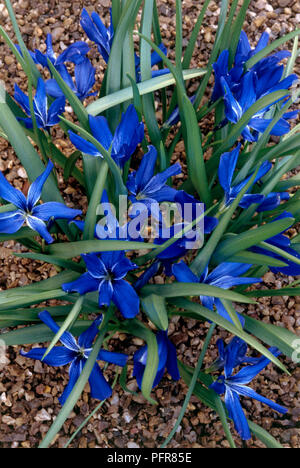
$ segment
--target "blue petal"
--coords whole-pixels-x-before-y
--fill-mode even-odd
[[[114,280],[117,280],[122,279],[126,276],[128,272],[133,270],[137,268],[137,266],[130,261],[127,257],[124,257],[112,268],[112,272],[114,276]]]
[[[227,194],[230,190],[235,169],[237,164],[241,147],[241,144],[238,144],[237,148],[235,148],[232,152],[228,152],[223,154],[220,159],[219,168],[218,175],[219,173],[219,180],[222,187]]]
[[[177,358],[177,354],[175,346],[168,340],[167,344],[168,346],[168,353],[166,365],[167,369],[168,372],[174,381],[178,381],[180,379],[180,375],[178,367]]]
[[[100,368],[98,364],[95,364],[91,373],[89,380],[89,382],[91,390],[91,397],[101,401],[106,399],[110,397],[112,394],[112,390],[110,386],[104,377]]]
[[[108,273],[107,269],[105,265],[101,259],[95,254],[82,254],[82,257],[87,267],[89,273],[93,278],[100,279],[104,278]]]
[[[112,352],[105,350],[100,350],[99,354],[97,359],[100,360],[117,365],[123,368],[126,364],[128,357],[126,354],[120,353]]]
[[[140,289],[148,283],[152,277],[156,275],[158,271],[160,264],[160,262],[159,261],[155,261],[139,278],[134,285],[135,289],[138,290]]]
[[[72,334],[70,332],[66,331],[67,332],[64,332],[60,339],[61,342],[65,347],[74,352],[78,352],[78,346],[76,341]],[[53,333],[55,334],[60,330],[60,326],[55,322],[49,313],[46,310],[38,314],[41,321],[50,328]]]
[[[140,301],[138,295],[130,284],[123,280],[113,282],[114,286],[113,301],[120,311],[125,318],[134,318],[139,312],[139,307]],[[126,298],[126,301],[123,300]]]
[[[243,114],[243,112],[242,108],[238,102],[234,97],[225,79],[222,76],[221,80],[224,96],[225,110],[226,116],[228,120],[236,124],[241,118]]]
[[[82,100],[87,97],[89,92],[93,87],[95,83],[95,74],[96,70],[92,65],[90,61],[86,58],[83,62],[75,66],[75,77],[77,89],[77,93],[78,97]]]
[[[82,295],[88,293],[88,292],[97,291],[99,286],[99,280],[95,280],[89,273],[85,273],[82,275],[76,280],[72,282],[68,283],[62,284],[62,289],[66,292],[77,292]]]
[[[235,428],[238,433],[243,440],[247,440],[251,439],[251,434],[247,420],[242,408],[238,395],[234,392],[228,387],[226,387],[225,399],[225,403],[229,413],[230,418],[234,421]]]
[[[59,399],[61,405],[64,405],[69,396],[73,389],[82,371],[84,363],[82,359],[78,358],[72,362],[69,371],[69,382],[62,395]]]
[[[114,290],[111,281],[103,280],[102,280],[99,286],[99,305],[100,309],[103,306],[109,307],[110,304],[112,299]]]
[[[19,230],[22,226],[24,223],[24,217],[23,213],[18,211],[13,211],[15,212],[9,212],[1,213],[0,216],[0,233],[7,234],[13,234]]]
[[[54,166],[50,159],[45,170],[31,185],[28,191],[27,200],[27,208],[29,212],[32,211],[33,208],[39,200],[41,196],[43,187],[53,168]]]
[[[17,207],[24,211],[26,210],[26,199],[23,193],[19,190],[15,188],[8,182],[0,170],[0,197],[16,206]]]
[[[38,218],[31,216],[27,216],[26,221],[27,225],[33,230],[38,232],[41,237],[46,240],[47,243],[50,244],[54,242],[54,241],[51,235],[48,231],[46,226],[44,222]]]
[[[90,127],[92,131],[93,136],[97,139],[106,150],[109,150],[110,147],[113,139],[113,137],[109,128],[107,120],[103,117],[101,116],[99,117],[89,116],[89,121]]]
[[[59,123],[61,121],[60,120],[59,116],[64,113],[65,107],[65,99],[66,98],[63,97],[56,99],[51,105],[48,112],[48,118],[47,122],[48,126],[52,126]]]
[[[153,177],[144,188],[142,191],[143,194],[147,195],[147,197],[152,198],[152,195],[161,190],[164,186],[169,178],[176,175],[180,174],[182,170],[180,164],[176,163],[161,173],[158,174]]]
[[[66,365],[70,363],[75,359],[77,354],[73,351],[64,347],[59,347],[59,346],[52,349],[48,355],[42,360],[44,355],[48,348],[34,348],[27,353],[21,350],[20,353],[23,356],[32,359],[41,361],[48,365],[55,367],[61,367]]]
[[[14,89],[15,91],[14,98],[20,106],[24,109],[25,113],[29,116],[31,113],[30,108],[29,99],[27,95],[23,93],[23,92],[15,83]]]
[[[245,367],[237,374],[231,378],[232,383],[244,385],[248,384],[263,370],[269,365],[271,361],[267,358],[263,357],[254,365]],[[279,351],[275,348],[271,348],[270,351],[276,357],[280,356],[280,351]]]
[[[87,349],[91,348],[94,340],[97,335],[99,331],[99,327],[102,321],[102,315],[100,315],[91,325],[91,326],[80,335],[78,339],[78,344],[80,348]]]
[[[49,221],[50,218],[57,219],[64,219],[71,220],[78,216],[82,215],[82,211],[70,208],[61,203],[57,202],[48,202],[41,205],[35,206],[32,212],[33,216],[34,216],[44,221]]]
[[[64,97],[64,95],[62,91],[57,82],[53,79],[50,79],[45,82],[46,93],[50,96],[56,99]]]
[[[269,399],[262,396],[257,393],[252,389],[251,388],[240,385],[232,385],[230,384],[231,389],[235,392],[242,396],[252,398],[265,404],[274,410],[280,413],[285,414],[289,411],[285,408]]]
[[[140,164],[135,176],[135,194],[138,194],[148,183],[152,178],[154,176],[154,172],[158,154],[156,148],[153,146],[149,146],[148,151],[143,157]]]
[[[71,62],[75,64],[81,63],[90,50],[88,44],[82,41],[77,41],[64,50],[63,52],[58,58],[55,63],[56,66],[63,64],[66,62]]]
[[[98,156],[102,157],[102,156],[98,149],[91,143],[87,141],[72,131],[68,131],[69,135],[71,141],[76,148],[83,153],[86,154],[98,157]]]
[[[186,262],[182,261],[180,263],[173,265],[173,273],[177,281],[187,283],[195,283],[199,282],[199,278],[195,275],[185,263]]]
[[[40,78],[39,77],[38,81],[36,94],[34,100],[34,107],[35,113],[39,115],[45,126],[47,122],[47,98],[45,86],[44,81]]]

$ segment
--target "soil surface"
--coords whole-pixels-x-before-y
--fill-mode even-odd
[[[38,446],[60,409],[58,398],[68,381],[67,369],[55,369],[19,356],[20,347],[10,347],[6,362],[0,363],[0,447],[5,448],[33,448]],[[117,385],[113,395],[96,414],[70,446],[78,448],[120,448],[159,447],[170,432],[179,414],[187,389],[184,382],[174,383],[167,375],[153,393],[159,404],[155,407],[148,404],[140,393],[136,395],[127,394]],[[85,6],[90,12],[96,10],[108,23],[110,0],[65,2],[60,0],[21,0],[12,2],[25,42],[29,49],[45,49],[45,38],[47,33],[53,33],[55,51],[61,51],[73,42],[85,38],[79,24],[81,9]],[[250,419],[269,431],[285,447],[300,448],[300,369],[290,362],[285,361],[292,377],[285,376],[271,365],[253,382],[253,388],[290,409],[286,416],[279,415],[260,403],[245,399],[243,405]],[[259,0],[251,2],[244,27],[254,46],[264,29],[275,39],[293,30],[300,21],[299,2],[292,0]],[[192,396],[185,416],[170,447],[202,448],[228,447],[221,424],[216,414]],[[56,274],[55,268],[43,263],[12,257],[12,253],[23,249],[20,245],[6,241],[0,248],[0,288],[4,289],[29,284]],[[256,306],[238,306],[237,310],[263,321],[284,327],[300,335],[300,298],[276,297],[272,299],[259,299]],[[195,366],[208,329],[208,324],[175,318],[170,323],[170,338],[177,348],[179,358],[189,365]],[[202,67],[206,65],[213,43],[219,15],[218,2],[212,1],[203,24],[192,66]],[[98,403],[90,398],[88,386],[54,442],[54,447],[63,447],[71,436]],[[28,189],[27,176],[9,145],[0,137],[0,169],[12,184],[26,193]],[[25,90],[27,85],[24,74],[5,45],[0,41],[0,77],[5,83],[9,92],[13,92],[14,82]],[[168,46],[170,59],[174,56],[175,36],[175,0],[159,0],[159,13],[162,23],[163,42]],[[203,2],[183,0],[183,20],[184,46],[186,44]],[[86,199],[80,195],[74,178],[65,185],[61,176],[60,185],[66,201],[70,207],[86,208]],[[132,356],[137,347],[143,344],[140,339],[129,339],[122,335],[111,341],[109,346],[116,351],[125,351]],[[259,288],[278,288],[290,284],[295,278],[278,276],[268,273]],[[217,329],[205,361],[207,367],[217,356],[215,343],[219,336],[227,340],[231,337],[223,330]],[[97,69],[97,82],[96,89],[100,89],[103,73],[104,63],[93,46],[90,56]],[[13,40],[13,31],[3,2],[0,6],[0,23]],[[73,150],[69,143],[62,139],[59,129],[56,133],[56,143],[69,155]],[[264,446],[256,438],[244,444],[235,436],[238,447],[258,448]],[[112,383],[114,377],[113,368],[108,368],[106,375]],[[129,377],[128,389],[137,390],[135,381]],[[177,147],[175,159],[183,159],[182,148]],[[129,376],[133,368],[129,364]]]

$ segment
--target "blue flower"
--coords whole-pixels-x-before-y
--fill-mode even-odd
[[[186,254],[191,247],[190,246],[198,241],[203,239],[203,234],[209,234],[214,230],[218,223],[216,218],[206,216],[204,219],[203,233],[201,227],[195,226],[192,230],[187,232],[176,240],[171,246],[167,247],[164,251],[157,255],[157,259],[139,278],[135,284],[135,288],[139,289],[146,285],[152,277],[156,275],[160,267],[163,266],[166,276],[173,276],[172,266],[176,262]],[[177,223],[168,228],[161,222],[158,228],[154,242],[157,246],[162,245],[180,232],[195,220],[205,211],[205,205],[200,202],[190,195],[183,191],[177,191],[174,199],[175,203],[184,209],[185,205],[189,205],[193,209],[183,212],[184,218],[182,223]]]
[[[288,201],[290,198],[290,194],[287,192],[271,192],[270,194],[266,196],[264,200],[259,206],[256,211],[260,213],[262,212],[271,211],[275,209],[280,205],[282,201]]]
[[[100,257],[95,254],[90,254],[82,255],[87,267],[88,271],[73,282],[62,285],[62,289],[67,292],[77,292],[82,295],[94,291],[99,291],[99,306],[109,306],[112,301],[117,307],[125,318],[133,318],[139,313],[139,298],[132,286],[128,282],[124,280],[128,272],[137,268],[130,260],[126,258],[123,252],[103,252]]]
[[[14,211],[9,211],[0,214],[0,233],[12,234],[16,232],[22,227],[24,223],[33,230],[38,232],[40,236],[44,238],[49,245],[53,240],[47,229],[46,222],[52,219],[65,219],[69,220],[73,219],[77,216],[81,215],[82,211],[69,208],[63,204],[58,202],[49,202],[38,205],[41,195],[43,187],[53,168],[53,164],[50,160],[45,170],[30,186],[27,197],[27,199],[22,192],[10,185],[0,171],[0,197],[18,208]]]
[[[252,50],[247,37],[244,31],[242,31],[237,49],[233,68],[229,70],[229,50],[223,50],[217,61],[213,66],[215,74],[215,85],[212,97],[213,102],[223,96],[224,92],[221,78],[225,80],[233,94],[238,100],[241,96],[241,87],[243,79],[246,62],[267,46],[269,39],[268,33],[263,33],[259,42],[256,48]],[[286,51],[280,51],[270,56],[264,58],[254,65],[249,71],[255,72],[256,79],[256,98],[258,99],[265,94],[277,90],[272,88],[278,85],[278,89],[285,89],[285,86],[289,87],[295,79],[297,79],[296,75],[292,75],[284,80],[282,78],[284,71],[284,67],[277,64],[282,60],[290,56],[290,53]]]
[[[175,201],[175,197],[177,192],[175,189],[168,186],[167,182],[170,177],[177,175],[181,173],[181,167],[179,163],[173,165],[161,173],[154,175],[157,158],[157,152],[154,146],[150,146],[148,153],[144,155],[137,171],[130,173],[128,178],[127,187],[130,193],[129,197],[132,203],[143,203],[150,212],[151,206],[156,207],[159,202],[168,201],[170,202]]]
[[[222,375],[209,387],[222,396],[225,392],[225,402],[230,418],[234,421],[235,429],[243,440],[249,440],[251,435],[248,423],[240,402],[240,396],[252,398],[265,404],[282,414],[286,414],[287,409],[260,395],[247,385],[270,363],[269,359],[262,357],[256,364],[245,367],[233,376],[233,372],[238,363],[240,350],[239,346],[232,346],[229,352],[226,353],[224,366],[225,376]],[[281,353],[274,348],[270,348],[270,352],[276,356]]]
[[[241,91],[239,97],[235,97],[231,90],[229,85],[226,80],[222,76],[220,79],[224,95],[225,110],[226,118],[232,123],[237,124],[241,119],[245,113],[262,95],[258,96],[257,89],[257,76],[255,72],[251,70],[242,77],[241,84]],[[266,112],[270,109],[271,105],[253,115],[248,124],[242,131],[242,135],[247,141],[254,142],[258,140],[259,133],[263,133],[272,121],[270,118],[265,118]],[[290,131],[290,125],[287,120],[295,117],[298,114],[295,112],[289,113],[283,114],[283,116],[273,127],[270,133],[271,135],[282,136]],[[278,84],[268,89],[267,93],[262,94],[268,94],[281,89],[287,89],[292,85],[295,80],[295,75],[290,76]],[[254,129],[254,133],[250,132]]]
[[[77,341],[72,334],[68,332],[64,332],[60,339],[63,346],[54,347],[42,362],[54,367],[61,367],[70,364],[69,373],[69,382],[67,386],[59,400],[62,405],[66,402],[78,379],[92,350],[94,340],[98,333],[102,318],[102,316],[95,320],[87,330],[80,335]],[[109,398],[112,393],[112,389],[104,377],[98,364],[96,362],[89,378],[92,399],[103,400]],[[105,362],[112,363],[119,366],[125,366],[127,361],[127,356],[124,354],[111,352],[104,350],[100,350],[97,359]],[[47,311],[45,311],[39,314],[39,318],[56,334],[60,328]],[[21,355],[36,360],[42,360],[47,348],[35,348],[27,353],[21,350]]]
[[[252,49],[246,34],[243,30],[241,34],[235,57],[235,65],[243,67],[247,61],[256,55],[268,45],[269,39],[269,33],[263,32],[260,39],[256,47]],[[291,54],[287,51],[279,51],[274,54],[259,61],[253,68],[256,72],[263,72],[267,69],[272,69],[276,65],[282,60],[289,57]]]
[[[226,347],[224,344],[224,340],[220,339],[216,342],[219,354],[219,358],[207,369],[206,368],[206,373],[210,373],[218,371],[223,370],[227,359],[229,355],[234,355],[236,360],[234,364],[233,363],[233,368],[237,367],[243,364],[256,364],[260,362],[260,358],[247,357],[247,344],[241,339],[235,336],[229,343]]]
[[[106,63],[108,63],[110,53],[114,36],[114,31],[112,22],[111,20],[111,24],[107,29],[104,25],[101,19],[97,13],[93,12],[90,17],[86,9],[83,9],[81,16],[80,24],[90,40],[97,44],[99,52],[102,56]]]
[[[159,363],[157,373],[153,384],[153,388],[157,386],[163,377],[166,369],[169,374],[177,382],[180,378],[177,361],[176,349],[175,347],[168,338],[167,331],[159,331],[156,336],[158,348]],[[148,356],[148,349],[147,344],[137,351],[134,355],[134,362],[133,377],[135,377],[137,381],[139,388],[141,388],[142,382],[143,377],[146,365]]]
[[[244,187],[248,184],[252,177],[252,175],[236,185],[232,186],[233,179],[239,156],[241,145],[239,144],[233,151],[225,153],[221,156],[219,166],[218,174],[220,183],[225,193],[225,202],[228,207],[236,198]],[[255,204],[262,203],[265,199],[264,195],[258,194],[252,194],[246,193],[239,204],[243,208],[248,208],[250,205]],[[267,161],[262,164],[254,181],[253,185],[265,176],[270,171],[272,164]]]
[[[224,78],[232,91],[238,84],[239,84],[244,72],[244,67],[237,65],[233,69],[229,71],[229,50],[224,50],[220,55],[217,61],[213,66],[215,75],[215,84],[211,100],[215,102],[224,95],[221,78]]]
[[[121,121],[116,130],[114,136],[111,133],[107,120],[102,116],[98,117],[89,116],[89,122],[92,133],[95,139],[97,139],[106,150],[109,150],[112,146],[112,152],[111,154],[116,163],[122,168],[128,159],[129,160],[136,149],[137,145],[142,142],[144,135],[144,126],[142,122],[139,122],[138,116],[133,105],[130,105],[125,114],[122,115]],[[73,132],[69,131],[70,138],[75,147],[82,152],[97,157],[103,157],[99,151],[92,143],[88,142]]]
[[[281,273],[290,276],[296,276],[300,275],[300,265],[296,264],[291,260],[285,258],[277,254],[260,247],[252,247],[250,250],[256,253],[259,253],[279,260],[285,263],[288,266],[282,267],[269,267],[273,273]],[[292,244],[290,239],[286,235],[285,237],[285,231],[265,241],[266,243],[279,248],[283,250],[287,253],[299,259],[300,259],[300,255],[297,251],[292,248]],[[287,218],[293,218],[292,214],[287,212],[283,212],[279,217],[275,218],[272,222],[282,219]],[[292,222],[290,228],[293,224]]]
[[[33,52],[29,51],[30,54],[35,63],[43,66],[49,68],[47,60],[49,59],[54,66],[59,70],[61,65],[62,65],[66,62],[71,62],[75,64],[79,64],[83,62],[86,56],[90,49],[88,45],[85,42],[79,41],[72,44],[64,50],[62,54],[57,57],[53,50],[52,39],[52,35],[47,33],[46,42],[46,53],[44,54],[37,49]],[[23,55],[21,50],[19,46],[17,46],[19,52]]]
[[[251,268],[251,265],[236,263],[222,263],[211,272],[209,273],[207,267],[203,274],[199,277],[195,275],[185,263],[182,260],[181,262],[173,266],[173,273],[177,281],[187,283],[197,283],[206,284],[227,290],[235,286],[253,284],[261,282],[263,281],[259,278],[247,277],[240,276],[244,274]],[[206,296],[200,296],[201,301],[203,306],[213,311],[215,306],[218,313],[227,320],[232,322],[231,318],[222,303],[220,299]],[[238,314],[241,324],[244,325],[244,319]]]
[[[61,76],[64,81],[79,99],[82,101],[89,96],[93,96],[97,94],[97,92],[91,93],[90,92],[93,87],[95,83],[95,69],[88,58],[85,57],[83,61],[75,65],[75,82],[74,82],[65,65],[60,65],[58,70]],[[58,84],[55,79],[50,79],[45,82],[46,91],[48,95],[54,98],[59,98],[64,96],[63,92]]]
[[[60,122],[60,115],[65,111],[65,98],[62,96],[54,101],[48,109],[48,104],[45,84],[40,77],[38,80],[37,90],[33,102],[34,113],[36,118],[37,127],[48,131],[53,126]],[[30,116],[30,105],[28,96],[23,93],[19,87],[15,83],[15,93],[14,97],[17,102],[24,110],[27,115]],[[32,117],[24,118],[19,117],[18,120],[22,121],[29,129],[33,128]]]

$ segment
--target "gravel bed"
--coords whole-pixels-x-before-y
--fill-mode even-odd
[[[60,409],[58,398],[67,382],[68,376],[66,370],[57,370],[37,362],[30,361],[19,355],[20,347],[10,347],[6,362],[0,362],[0,448],[33,448],[38,446]],[[117,385],[113,395],[102,407],[71,445],[75,448],[120,448],[159,447],[171,430],[179,414],[187,389],[183,382],[174,383],[166,376],[154,393],[159,406],[152,406],[146,402],[141,394],[133,395],[126,393]],[[68,2],[56,0],[20,0],[13,3],[25,42],[30,49],[45,49],[44,39],[47,33],[53,33],[55,50],[62,50],[71,43],[83,37],[78,18],[84,5],[90,11],[95,10],[108,21],[110,0]],[[267,397],[273,399],[289,408],[289,413],[284,416],[278,415],[258,402],[244,400],[244,407],[247,411],[249,418],[269,431],[284,447],[300,448],[300,369],[290,362],[285,361],[293,377],[288,377],[270,365],[254,382],[254,388]],[[251,2],[244,27],[254,44],[266,28],[274,39],[293,30],[300,21],[300,6],[296,0],[259,0]],[[228,447],[221,424],[216,415],[193,396],[185,416],[170,447],[202,448]],[[0,248],[0,288],[5,289],[28,284],[55,275],[56,268],[41,263],[11,256],[13,251],[22,251],[22,246],[6,241]],[[287,328],[300,336],[300,298],[277,297],[259,299],[256,306],[239,306],[238,310],[260,320]],[[170,323],[170,336],[178,351],[178,356],[187,364],[195,366],[208,329],[208,324],[200,324],[193,320],[176,319]],[[212,1],[202,28],[192,66],[204,67],[208,59],[217,25],[219,9],[218,2]],[[90,398],[88,386],[54,442],[53,447],[63,447],[73,433],[98,403]],[[26,193],[28,186],[26,174],[8,144],[0,138],[0,167],[9,181]],[[5,45],[0,41],[0,78],[6,83],[8,91],[12,94],[14,82],[26,89],[25,76]],[[159,0],[159,14],[163,21],[162,34],[172,59],[175,43],[175,0]],[[203,2],[183,0],[183,28],[185,45]],[[86,208],[86,199],[81,197],[75,180],[71,179],[66,187],[61,176],[60,186],[69,206]],[[111,348],[117,351],[125,351],[131,355],[143,343],[138,339],[128,339],[124,334],[111,341]],[[259,287],[278,288],[291,283],[294,279],[268,273]],[[216,357],[215,341],[220,337],[227,340],[230,335],[218,328],[207,355],[205,365],[209,365]],[[103,76],[103,61],[99,59],[97,51],[94,47],[90,54],[97,71],[98,90]],[[0,6],[0,22],[12,38],[13,32],[3,2]],[[68,154],[72,152],[72,147],[63,140],[59,129],[56,133],[56,142]],[[235,437],[238,447],[259,448],[263,446],[260,441],[253,439],[245,444]],[[178,146],[175,159],[183,159],[182,147]],[[131,379],[128,384],[129,390],[137,390],[135,381]],[[108,367],[107,375],[112,383],[114,374]],[[53,300],[44,305],[54,305]]]

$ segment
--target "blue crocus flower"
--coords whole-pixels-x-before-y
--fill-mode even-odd
[[[67,62],[71,62],[75,64],[79,64],[85,61],[87,55],[90,49],[87,43],[80,41],[76,42],[72,44],[68,47],[57,57],[53,50],[52,39],[52,35],[47,33],[46,44],[46,52],[47,53],[43,54],[38,50],[35,51],[35,57],[37,62],[44,67],[48,68],[48,58],[54,66],[59,69],[60,66]]]
[[[166,369],[169,374],[177,382],[180,378],[177,361],[176,349],[175,347],[168,338],[167,331],[159,331],[156,336],[158,348],[159,363],[157,373],[153,384],[153,388],[157,386],[163,377]],[[137,381],[139,388],[141,388],[142,382],[143,377],[148,356],[148,349],[147,345],[137,351],[134,355],[134,362],[133,377],[135,377]]]
[[[290,276],[296,276],[300,275],[300,265],[296,264],[291,260],[284,258],[277,254],[260,247],[252,247],[250,250],[256,253],[259,253],[279,260],[285,263],[288,266],[282,267],[269,267],[272,272],[276,274],[281,273]],[[279,248],[290,254],[300,260],[300,253],[293,249],[291,241],[288,237],[284,235],[286,231],[285,231],[265,241],[266,243]],[[276,218],[272,222],[282,219],[287,218],[293,218],[293,214],[285,212]],[[290,228],[293,224],[292,222]]]
[[[228,207],[234,201],[244,187],[248,184],[252,177],[251,175],[243,181],[236,185],[232,186],[233,179],[238,160],[241,147],[241,144],[239,144],[233,151],[224,153],[220,159],[218,174],[220,183],[225,193],[225,203]],[[248,208],[250,205],[255,204],[262,203],[265,199],[264,195],[258,194],[252,194],[246,193],[239,204],[243,208]],[[273,166],[270,162],[267,161],[262,164],[254,181],[253,185],[265,176]]]
[[[280,205],[282,201],[288,201],[290,198],[290,194],[287,192],[272,192],[266,196],[264,200],[259,206],[256,211],[260,213],[262,212],[271,211],[275,209]]]
[[[114,36],[114,30],[112,21],[111,19],[111,24],[107,29],[104,25],[101,19],[97,13],[93,12],[90,17],[86,9],[83,9],[80,23],[83,29],[91,41],[97,44],[99,52],[102,56],[106,63],[108,63],[110,53]]]
[[[130,105],[125,114],[122,115],[121,121],[116,130],[114,136],[111,133],[107,120],[102,116],[98,117],[89,116],[89,122],[92,134],[108,152],[111,146],[111,154],[116,163],[121,167],[128,161],[136,149],[137,145],[142,142],[144,135],[144,127],[143,123],[139,121],[137,113],[133,105]],[[75,147],[82,152],[97,157],[103,157],[97,148],[91,143],[85,140],[73,132],[69,131],[70,138]]]
[[[94,340],[98,333],[102,318],[102,316],[95,320],[87,330],[80,335],[77,341],[70,332],[64,332],[60,339],[63,346],[54,347],[46,357],[42,360],[47,348],[35,348],[27,353],[21,350],[21,355],[28,358],[41,361],[48,365],[55,367],[61,367],[70,364],[69,371],[69,382],[67,386],[59,400],[62,405],[66,402],[78,379],[92,350]],[[112,389],[104,377],[98,364],[96,362],[89,378],[91,393],[91,397],[100,400],[108,399],[112,394]],[[114,364],[122,367],[126,365],[127,357],[125,354],[110,352],[106,350],[100,350],[97,359],[106,362]],[[45,311],[39,314],[39,318],[56,334],[61,327],[55,322],[47,311]]]
[[[29,51],[30,54],[35,63],[43,66],[49,68],[47,59],[49,59],[54,66],[59,70],[60,66],[67,62],[71,62],[75,64],[79,64],[83,62],[86,56],[90,49],[88,45],[84,41],[79,41],[72,44],[68,47],[57,57],[53,49],[52,38],[52,34],[47,34],[46,41],[46,53],[44,54],[37,49],[33,52]],[[23,55],[20,47],[17,45],[19,52]]]
[[[247,385],[270,363],[269,359],[262,357],[256,364],[245,367],[233,376],[233,372],[238,363],[239,346],[232,346],[230,352],[226,352],[224,370],[225,375],[222,375],[209,387],[220,395],[225,394],[225,404],[230,417],[233,421],[237,432],[243,440],[250,440],[251,434],[248,423],[240,402],[240,396],[252,398],[265,404],[279,413],[286,414],[287,409],[260,395]],[[271,348],[270,351],[277,357],[280,353],[276,348]]]
[[[256,91],[257,81],[257,77],[255,72],[251,70],[242,77],[241,84],[241,90],[239,98],[235,97],[231,90],[229,85],[226,80],[222,76],[220,79],[224,95],[225,110],[226,118],[232,123],[237,124],[241,119],[245,113],[262,95],[258,96]],[[242,131],[242,135],[247,141],[254,142],[258,140],[259,133],[263,133],[272,121],[270,118],[265,118],[265,114],[269,110],[271,106],[268,107],[260,111],[253,115],[248,124]],[[294,117],[298,114],[295,112],[288,112],[274,125],[270,133],[271,135],[282,136],[290,131],[290,124],[286,121]],[[272,93],[274,91],[287,89],[292,85],[295,80],[295,75],[292,75],[271,88],[269,88],[266,94]],[[254,133],[250,132],[254,129]]]
[[[160,267],[163,266],[165,274],[169,277],[173,275],[172,266],[192,248],[190,246],[203,238],[203,234],[210,234],[216,227],[219,221],[215,218],[206,216],[199,232],[199,227],[195,226],[192,230],[187,232],[176,240],[171,246],[167,247],[164,251],[157,255],[157,259],[139,278],[135,284],[135,288],[139,289],[146,285],[157,273]],[[205,205],[200,202],[190,195],[183,191],[177,191],[174,201],[184,209],[185,204],[193,208],[184,213],[184,219],[182,223],[177,223],[167,228],[162,222],[158,227],[154,242],[158,246],[162,245],[173,237],[174,237],[199,217],[199,210],[202,214],[205,210]],[[197,210],[197,205],[201,206]]]
[[[118,308],[125,318],[133,318],[139,313],[139,298],[132,286],[128,282],[124,280],[128,272],[138,267],[125,257],[124,252],[103,252],[100,257],[95,254],[82,255],[88,271],[73,282],[62,285],[62,289],[67,292],[77,292],[82,295],[94,291],[99,291],[99,306],[109,306],[112,301]]]
[[[51,127],[59,123],[61,114],[65,111],[65,97],[61,96],[53,102],[49,108],[48,107],[47,95],[46,93],[45,84],[41,78],[39,78],[37,87],[36,94],[33,100],[33,105],[37,126],[42,129],[49,131]],[[23,109],[28,116],[31,116],[29,100],[28,96],[22,92],[20,88],[15,83],[15,93],[14,97],[17,102]],[[24,118],[18,117],[18,120],[24,122],[25,126],[30,129],[33,128],[32,117]]]
[[[222,263],[211,272],[209,273],[207,267],[203,274],[199,277],[195,275],[185,263],[182,260],[181,262],[173,266],[173,273],[177,281],[187,283],[198,283],[211,285],[226,290],[239,285],[247,285],[262,282],[261,278],[246,277],[242,277],[251,267],[251,265],[236,263]],[[213,311],[215,306],[218,313],[228,321],[232,322],[231,318],[222,303],[220,299],[206,296],[200,296],[201,301],[203,306]],[[238,314],[241,324],[244,325],[244,319]]]
[[[252,49],[247,36],[243,30],[241,34],[235,57],[235,65],[242,66],[250,59],[257,54],[267,46],[269,41],[270,36],[267,32],[262,33],[261,37],[256,47]],[[277,63],[291,55],[289,51],[279,51],[274,54],[259,61],[253,68],[255,71],[259,71],[274,67]]]
[[[216,342],[219,354],[219,358],[206,370],[206,373],[210,373],[218,371],[223,370],[228,356],[234,354],[236,361],[233,366],[234,368],[243,364],[256,364],[260,362],[260,358],[254,358],[246,356],[248,348],[246,342],[239,338],[235,336],[229,343],[226,347],[224,344],[224,340],[220,339]]]
[[[5,212],[0,214],[0,233],[12,234],[15,233],[22,227],[24,223],[29,227],[35,231],[50,244],[53,240],[47,229],[46,222],[52,219],[65,219],[69,220],[73,219],[77,216],[81,215],[82,211],[69,208],[63,204],[58,202],[49,202],[42,204],[38,204],[41,197],[42,190],[44,185],[54,166],[50,160],[45,170],[32,184],[29,189],[27,197],[19,190],[10,185],[0,171],[0,197],[16,206],[17,210]]]
[[[168,186],[167,182],[170,177],[177,175],[181,173],[181,167],[179,163],[173,165],[161,173],[154,175],[157,158],[158,154],[154,146],[150,146],[148,153],[144,155],[137,171],[130,173],[128,178],[127,187],[129,191],[129,197],[132,203],[143,203],[150,212],[151,207],[157,207],[155,211],[156,217],[158,216],[158,206],[157,204],[164,201],[174,202],[177,191],[175,189]]]
[[[93,96],[97,94],[97,92],[92,93],[90,92],[93,87],[95,83],[95,69],[88,58],[86,58],[78,64],[75,65],[75,82],[74,82],[65,65],[60,65],[58,70],[61,76],[64,81],[79,99],[82,101],[88,97]],[[64,96],[63,92],[59,86],[55,79],[50,79],[45,82],[46,91],[48,95],[54,98],[58,98]]]

